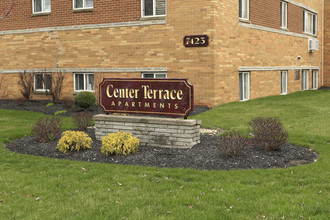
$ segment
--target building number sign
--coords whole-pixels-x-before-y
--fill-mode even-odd
[[[206,35],[192,35],[190,36],[185,36],[183,40],[184,46],[187,47],[207,47],[209,43],[209,37]]]

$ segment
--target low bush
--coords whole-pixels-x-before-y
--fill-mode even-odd
[[[218,146],[219,146],[220,151],[224,152],[228,157],[234,157],[240,154],[241,151],[245,148],[249,146],[249,138],[243,135],[238,131],[229,131],[224,134],[223,134],[221,138]]]
[[[249,130],[250,134],[254,137],[254,142],[257,144],[262,144],[265,148],[267,150],[277,150],[279,149],[281,145],[285,144],[287,141],[288,135],[279,119],[270,117],[256,117],[258,118],[253,118],[249,123]]]
[[[57,149],[62,152],[65,153],[69,151],[78,151],[82,149],[90,149],[92,146],[93,141],[92,140],[85,132],[77,131],[66,131],[64,132],[63,132],[62,136],[57,145],[56,149]]]
[[[71,110],[74,106],[74,100],[67,98],[66,99],[62,99],[62,103],[65,108],[70,108]]]
[[[80,92],[75,96],[74,101],[75,105],[76,105],[82,108],[86,109],[90,107],[96,106],[97,101],[95,96],[94,93],[85,91],[86,92]]]
[[[126,155],[137,152],[138,151],[139,143],[139,139],[135,137],[129,132],[118,132],[116,133],[112,133],[102,138],[102,142],[101,153],[107,156],[111,155],[112,154],[122,155]]]
[[[60,134],[61,128],[60,130],[61,123],[61,119],[57,117],[53,116],[47,116],[47,117],[39,119],[36,123],[32,128],[32,133],[35,137],[36,140],[40,142],[47,142],[55,140],[55,138]]]
[[[73,115],[72,119],[74,123],[78,128],[78,129],[82,130],[86,130],[91,124],[93,119],[93,114],[91,112],[87,111],[82,111],[84,112],[80,112]]]

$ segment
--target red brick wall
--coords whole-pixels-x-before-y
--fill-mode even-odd
[[[51,13],[47,15],[32,16],[32,0],[20,0],[10,15],[5,19],[0,20],[0,30],[10,30],[32,28],[52,27],[61,26],[108,23],[121,22],[135,21],[139,20],[141,16],[141,0],[112,0],[94,1],[94,7],[92,11],[80,12],[73,12],[73,0],[52,0]],[[0,13],[3,8],[8,5],[9,0],[0,0]]]
[[[250,0],[250,6],[249,4],[250,10],[249,9],[250,16],[250,20],[252,24],[258,25],[271,28],[280,29],[280,0]],[[303,33],[303,10],[301,7],[294,5],[290,3],[287,3],[288,11],[288,27],[289,31],[297,33]]]
[[[303,10],[301,7],[288,3],[288,28],[290,32],[301,33],[303,32]]]
[[[250,15],[250,19],[249,19],[252,23],[253,24],[267,27],[279,29],[280,27],[280,1],[278,0],[266,0],[268,1],[262,0],[250,0],[249,6],[250,10],[249,11]]]

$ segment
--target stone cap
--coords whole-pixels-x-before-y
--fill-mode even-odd
[[[97,114],[99,115],[94,115],[93,118],[96,121],[106,121],[134,123],[145,123],[152,124],[181,125],[199,125],[203,122],[201,120],[191,119],[171,118],[148,117],[146,116],[131,116],[115,115]]]

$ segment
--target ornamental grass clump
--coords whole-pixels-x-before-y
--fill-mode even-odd
[[[56,149],[57,149],[62,152],[65,153],[69,151],[78,151],[82,149],[90,149],[92,146],[93,141],[92,140],[85,132],[77,131],[66,131],[62,133],[62,136],[57,145]]]
[[[256,117],[258,118],[253,118],[249,123],[249,130],[250,134],[254,137],[254,141],[256,144],[260,144],[264,146],[266,150],[277,150],[279,149],[281,145],[285,144],[287,142],[288,134],[284,128],[282,124],[279,119],[270,117]]]
[[[222,135],[221,139],[220,139],[218,147],[219,147],[219,150],[226,154],[229,157],[234,157],[240,154],[243,149],[248,147],[249,145],[249,138],[243,135],[238,131],[229,131]]]
[[[136,153],[138,151],[139,143],[139,139],[135,137],[129,132],[119,132],[115,133],[110,133],[109,135],[102,138],[102,142],[101,153],[104,155],[108,156],[113,154],[120,155],[127,155],[132,153]]]
[[[34,126],[32,128],[32,133],[37,141],[40,142],[47,142],[55,140],[56,137],[59,136],[61,130],[60,125],[61,127],[61,119],[57,117],[53,116],[48,116],[38,120]]]

